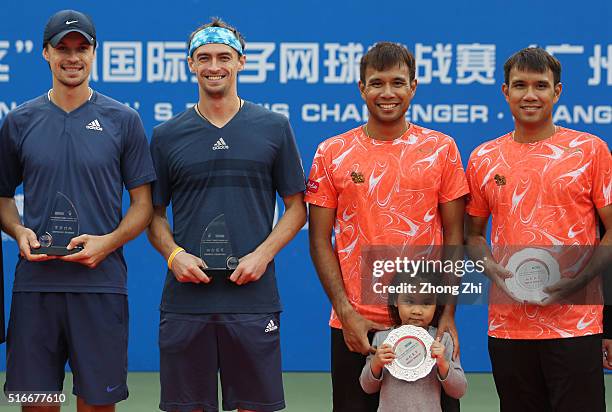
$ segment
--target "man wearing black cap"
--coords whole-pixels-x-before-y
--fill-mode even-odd
[[[96,34],[92,19],[79,12],[65,9],[52,16],[45,27],[43,43],[43,56],[50,66],[53,87],[47,93],[23,104],[8,114],[0,130],[0,222],[6,233],[16,239],[21,255],[16,269],[8,334],[6,392],[48,393],[62,390],[65,364],[68,360],[73,372],[78,411],[113,411],[115,403],[126,398],[128,316],[125,262],[121,246],[139,234],[149,222],[152,212],[150,185],[155,176],[142,124],[135,111],[89,88],[89,77],[95,54]],[[23,183],[24,197],[24,223],[20,220],[14,200],[15,188]],[[126,215],[122,216],[123,185],[129,190],[131,205]],[[24,407],[26,411],[59,410],[59,406],[45,407]]]

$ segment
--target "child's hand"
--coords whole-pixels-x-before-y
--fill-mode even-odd
[[[436,359],[438,363],[442,360],[444,360],[444,357],[445,347],[441,342],[439,337],[432,343],[431,348],[431,356]]]
[[[395,358],[395,354],[392,347],[387,344],[384,344],[377,348],[373,361],[373,363],[376,362],[383,366],[392,362]]]
[[[371,369],[374,377],[379,378],[382,372],[383,366],[392,362],[395,358],[395,354],[392,347],[386,344],[383,344],[377,348],[376,352],[372,359],[371,364]]]
[[[449,362],[445,357],[445,346],[441,342],[439,337],[431,344],[431,356],[436,359],[436,363],[438,367],[438,372],[442,379],[445,379],[448,373],[449,366]]]

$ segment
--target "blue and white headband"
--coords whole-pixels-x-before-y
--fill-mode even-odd
[[[236,50],[239,55],[243,55],[243,49],[235,34],[231,30],[220,27],[214,27],[210,26],[201,30],[195,34],[191,41],[189,49],[189,56],[191,57],[196,49],[201,46],[207,44],[224,44],[229,46]]]

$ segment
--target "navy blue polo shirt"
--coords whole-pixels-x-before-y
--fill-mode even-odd
[[[21,105],[8,114],[0,130],[0,197],[13,197],[18,186],[23,182],[24,204],[24,224],[39,236],[44,232],[58,192],[66,196],[74,206],[78,215],[80,234],[101,235],[108,234],[117,228],[122,218],[122,205],[123,185],[129,190],[154,181],[155,175],[142,123],[137,113],[124,105],[95,91],[90,100],[68,114],[53,103],[44,95]],[[56,260],[41,262],[29,262],[20,258],[17,264],[13,292],[37,291],[119,293],[127,293],[126,281],[127,269],[121,247],[113,252],[93,270],[81,264]]]
[[[266,239],[272,229],[277,193],[282,197],[305,191],[304,173],[293,133],[286,117],[246,101],[239,112],[223,128],[218,128],[202,118],[191,108],[154,129],[151,145],[152,155],[158,179],[153,185],[153,203],[157,206],[168,206],[172,201],[173,233],[176,243],[193,255],[199,256],[201,238],[207,226],[220,214],[224,214],[233,253],[241,257],[251,252]],[[273,261],[258,281],[239,286],[220,276],[208,284],[179,283],[171,271],[167,272],[160,310],[179,313],[263,313],[281,311]]]

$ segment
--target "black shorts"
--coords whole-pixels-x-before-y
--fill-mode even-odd
[[[162,312],[160,320],[159,346],[160,350],[161,409],[165,411],[188,412],[203,409],[207,412],[218,411],[218,372],[220,375],[224,410],[249,409],[263,412],[280,410],[285,407],[282,378],[280,342],[280,322],[278,313],[264,314],[181,314]]]
[[[65,367],[67,360],[73,373],[73,393],[90,405],[106,405],[116,403],[128,397],[127,380],[128,306],[127,295],[101,293],[13,292],[7,340],[7,364],[5,392],[47,392],[62,391]]]
[[[500,412],[516,411],[527,412],[565,412],[585,411],[594,412],[605,412],[605,403],[604,384],[602,364],[601,334],[582,337],[553,339],[531,340],[505,339],[489,337],[488,345],[495,383],[500,401]]]

